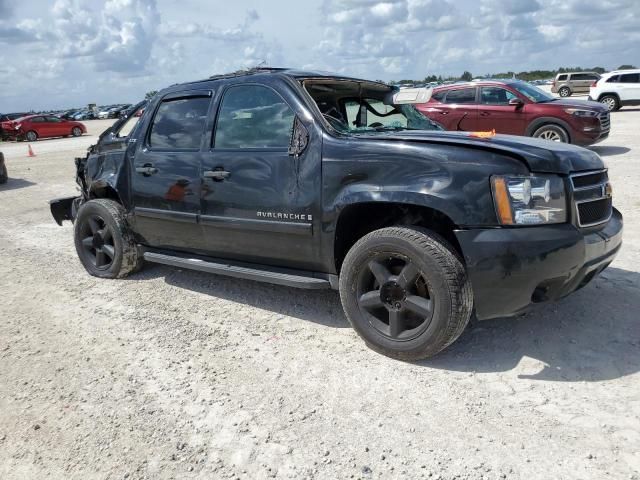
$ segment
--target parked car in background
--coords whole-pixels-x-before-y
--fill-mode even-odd
[[[26,140],[30,142],[34,142],[40,138],[73,136],[76,137],[80,136],[86,132],[86,127],[80,122],[66,120],[52,115],[29,115],[24,117],[6,122],[2,122],[2,129],[9,132],[9,138],[14,138],[18,140]]]
[[[599,80],[593,83],[589,91],[589,100],[594,100],[603,104],[611,111],[617,110],[624,106],[636,105],[640,105],[640,69],[635,69],[631,70],[623,70],[613,71],[603,75]]]
[[[73,115],[72,119],[78,121],[85,120],[89,120],[96,119],[97,115],[91,110],[86,109],[78,112],[74,115]]]
[[[609,113],[606,107],[595,102],[575,101],[560,99],[526,82],[515,80],[488,80],[479,82],[442,86],[434,89],[430,99],[427,103],[416,105],[419,111],[448,130],[475,131],[494,131],[500,133],[536,137],[561,142],[588,145],[599,142],[609,135],[610,125]]]
[[[596,81],[600,79],[600,75],[595,72],[576,72],[572,73],[565,73],[557,74],[552,84],[551,91],[553,93],[557,93],[562,97],[568,97],[575,93],[588,93],[591,85]]]

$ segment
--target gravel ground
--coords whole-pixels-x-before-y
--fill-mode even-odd
[[[85,273],[75,255],[70,224],[58,228],[48,213],[48,199],[75,193],[73,157],[80,155],[109,122],[87,121],[90,134],[80,138],[41,140],[32,145],[37,156],[28,159],[26,143],[0,144],[7,160],[10,180],[0,191],[0,479],[266,478],[597,479],[640,479],[640,217],[640,109],[625,109],[612,115],[613,135],[594,149],[606,159],[614,187],[615,202],[626,218],[625,244],[615,263],[590,285],[561,302],[544,306],[518,319],[481,322],[468,329],[457,343],[434,359],[413,364],[390,360],[367,349],[345,321],[336,292],[307,292],[153,265],[125,280],[98,280]]]

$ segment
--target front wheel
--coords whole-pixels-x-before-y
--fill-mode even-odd
[[[142,255],[136,243],[132,232],[125,217],[125,209],[119,204],[109,199],[95,199],[87,202],[81,206],[75,219],[74,236],[76,250],[80,260],[87,272],[94,276],[102,278],[121,278],[140,269],[142,265]]]
[[[72,134],[74,137],[78,137],[82,135],[82,129],[78,127],[74,127],[72,130]]]
[[[38,138],[38,134],[34,131],[28,131],[25,136],[25,139],[29,142],[35,142]]]
[[[540,138],[546,140],[564,143],[569,143],[569,137],[567,132],[561,127],[553,124],[548,124],[550,125],[545,125],[539,128],[534,132],[532,136],[536,138]]]
[[[619,110],[620,106],[618,98],[614,95],[606,95],[602,97],[601,97],[599,101],[601,103],[607,107],[609,111],[614,111]]]
[[[471,286],[460,258],[446,241],[432,231],[416,227],[390,227],[374,231],[361,238],[349,251],[343,263],[340,276],[340,296],[345,313],[354,329],[373,350],[388,356],[404,360],[417,360],[435,355],[457,339],[468,323],[473,303]]]

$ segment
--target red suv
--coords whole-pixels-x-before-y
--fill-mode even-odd
[[[609,136],[610,120],[608,109],[597,102],[559,99],[528,83],[520,81],[487,81],[461,83],[435,88],[429,101],[416,106],[423,114],[442,125],[447,130],[478,131],[489,131],[494,130],[498,133],[530,136],[556,141],[584,145],[594,144]]]
[[[87,132],[86,127],[82,123],[59,118],[51,115],[29,115],[10,121],[2,122],[1,126],[4,134],[11,138],[33,142],[40,138],[71,136],[77,137]]]

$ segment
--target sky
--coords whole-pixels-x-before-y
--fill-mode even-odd
[[[337,72],[370,79],[392,80],[423,78],[428,75],[458,76],[467,70],[478,76],[497,72],[555,68],[569,66],[616,68],[623,64],[640,65],[640,0],[245,0],[223,1],[211,0],[0,0],[0,112],[69,108],[88,104],[135,103],[148,91],[260,64]]]

